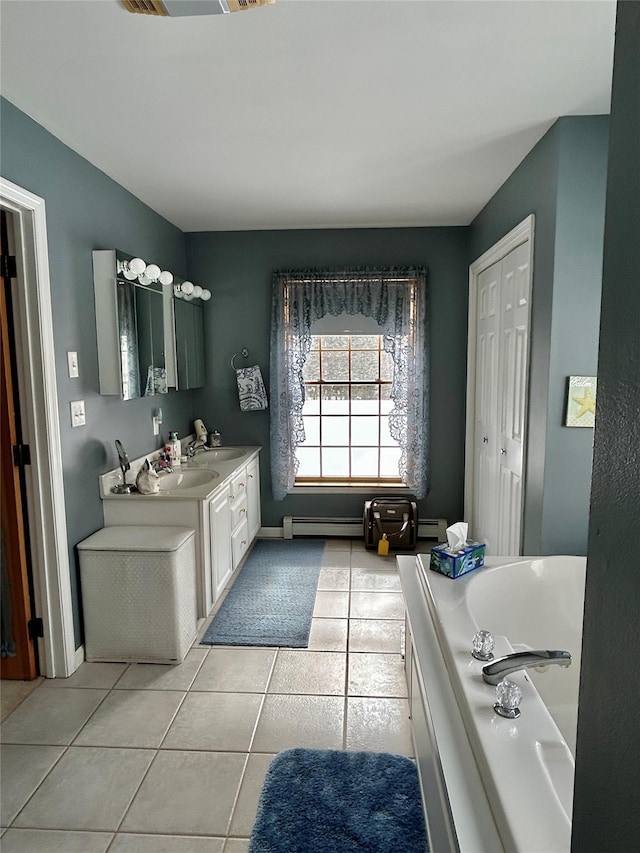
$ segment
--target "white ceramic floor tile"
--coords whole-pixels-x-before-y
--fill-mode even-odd
[[[404,619],[404,601],[401,593],[387,592],[351,592],[350,618],[377,619]]]
[[[153,750],[80,747],[70,747],[49,774],[34,795],[14,821],[15,827],[112,831],[117,828],[154,755]]]
[[[350,568],[323,568],[320,573],[318,583],[318,590],[341,591],[348,591],[350,587]]]
[[[112,845],[109,849],[109,853],[222,853],[225,842],[224,838],[201,837],[193,836],[125,834],[117,834]]]
[[[74,742],[74,746],[98,746],[156,748],[160,745],[186,694],[178,691],[114,690],[107,697],[78,735]]]
[[[345,695],[346,654],[338,652],[327,652],[303,650],[279,650],[268,692],[283,694]]]
[[[228,838],[224,848],[224,853],[249,853],[249,838]]]
[[[308,644],[309,650],[324,651],[346,651],[347,647],[348,627],[348,619],[313,618]]]
[[[413,749],[410,726],[408,700],[393,698],[348,698],[347,706],[346,748],[350,750],[380,751],[413,756]]]
[[[45,689],[41,686],[28,696],[16,710],[0,727],[0,741],[4,743],[35,743],[55,745],[68,745],[107,694],[106,690],[85,688]]]
[[[387,555],[383,556],[378,554],[376,550],[369,550],[365,551],[353,551],[351,557],[351,569],[368,569],[388,572],[389,574],[397,573],[396,553],[392,551]]]
[[[238,799],[234,808],[229,833],[234,836],[250,837],[255,819],[259,799],[268,767],[275,756],[271,754],[257,754],[250,754],[242,781]]]
[[[116,689],[141,689],[187,691],[192,684],[201,666],[207,655],[207,649],[190,649],[182,663],[174,665],[154,664],[131,664],[116,685]]]
[[[318,618],[347,618],[349,614],[349,592],[345,591],[330,591],[318,590],[316,596],[313,617]]]
[[[8,826],[24,805],[64,751],[64,747],[32,745],[1,745],[0,750],[0,764],[2,776],[2,785],[0,801],[0,826]]]
[[[404,697],[408,696],[404,667],[404,663],[399,654],[350,653],[348,664],[348,696],[381,697]]]
[[[374,591],[401,592],[401,585],[399,576],[396,571],[390,571],[385,569],[375,568],[358,568],[352,570],[351,577],[351,591]]]
[[[1,853],[105,853],[113,836],[113,833],[23,829],[9,829],[2,837]]]
[[[276,650],[271,648],[227,648],[212,647],[195,680],[191,689],[195,691],[212,691],[260,693],[265,691],[276,655]]]
[[[45,679],[42,686],[46,689],[74,687],[108,689],[112,688],[127,668],[128,664],[124,663],[84,662],[69,678],[59,678]]]
[[[161,745],[163,749],[226,751],[248,752],[263,698],[262,694],[235,693],[189,693]]]
[[[350,619],[349,624],[349,652],[378,652],[399,653],[401,646],[401,638],[404,622],[400,620]]]
[[[120,828],[123,832],[141,834],[151,833],[200,835],[225,836],[247,756],[240,753],[233,753],[161,751],[157,755]]]
[[[350,552],[351,550],[351,540],[344,538],[325,539],[325,552],[345,551]]]
[[[278,695],[272,694],[266,696],[251,751],[275,753],[291,747],[301,747],[335,749],[342,749],[343,738],[344,698],[328,696]]]

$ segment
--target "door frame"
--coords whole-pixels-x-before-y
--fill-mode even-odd
[[[19,298],[17,306],[20,324],[19,359],[24,380],[20,389],[24,415],[25,439],[31,447],[31,462],[28,480],[30,527],[36,614],[43,619],[44,636],[39,642],[40,671],[47,677],[67,677],[73,673],[83,658],[83,648],[76,651],[73,614],[58,403],[45,204],[43,199],[0,177],[0,205],[13,216]]]
[[[474,441],[475,419],[476,348],[477,338],[478,278],[482,272],[505,257],[514,249],[528,241],[529,251],[530,293],[533,294],[533,265],[535,222],[535,214],[530,214],[471,264],[469,268],[469,291],[466,414],[464,501],[464,517],[472,529],[474,524],[473,512],[475,439]],[[520,552],[522,549],[525,488],[526,464],[528,441],[528,431],[525,426],[525,443],[523,455],[523,473],[522,504],[520,508],[521,525],[520,538]],[[528,392],[525,399],[525,425],[528,425]],[[531,334],[531,311],[529,317],[529,336],[528,359],[529,361]],[[527,376],[527,385],[529,381],[529,370]]]

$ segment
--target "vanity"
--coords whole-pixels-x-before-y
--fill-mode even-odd
[[[115,494],[110,490],[122,480],[118,469],[99,477],[105,527],[118,525],[179,526],[195,530],[195,549],[197,616],[202,619],[207,616],[256,537],[261,525],[260,494],[259,446],[214,448],[201,451],[170,473],[160,474],[160,491],[156,494]],[[130,481],[134,481],[137,471],[149,455],[131,462]]]

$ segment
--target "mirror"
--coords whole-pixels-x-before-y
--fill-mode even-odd
[[[204,323],[203,306],[200,301],[189,301],[179,298],[173,298],[174,337],[175,341],[175,369],[176,389],[183,390],[203,387],[205,383],[204,356]]]
[[[121,383],[121,397],[125,400],[168,392],[165,359],[162,289],[153,285],[143,286],[136,283],[118,278],[116,282],[116,290]]]

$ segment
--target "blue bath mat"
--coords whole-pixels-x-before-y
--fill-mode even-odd
[[[324,549],[324,540],[259,540],[201,640],[202,644],[213,645],[280,646],[298,648],[307,648],[318,580]]]
[[[429,853],[416,765],[404,756],[382,753],[337,751],[296,748],[279,753],[268,769],[261,795],[248,853]]]

